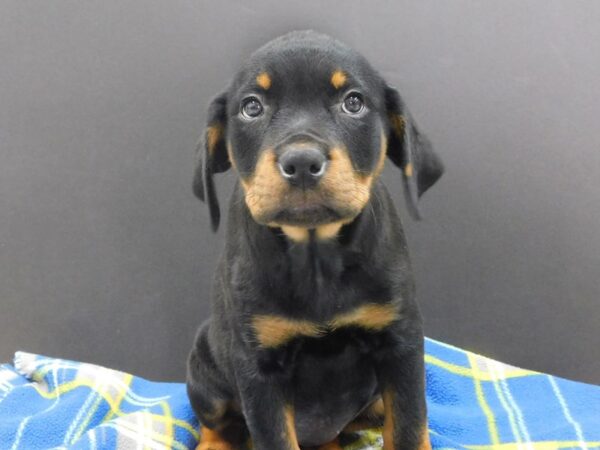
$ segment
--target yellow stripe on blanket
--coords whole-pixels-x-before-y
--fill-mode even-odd
[[[478,362],[476,361],[475,356],[471,354],[467,354],[472,370],[475,383],[476,397],[487,419],[490,438],[493,445],[496,445],[500,443],[499,433],[494,415],[485,398],[485,397],[479,376]]]
[[[470,368],[447,362],[430,355],[431,354],[425,354],[425,362],[442,368],[454,374],[455,374],[471,378],[476,378],[480,381],[493,381],[499,378],[494,378],[494,375],[486,372],[478,371],[476,372]],[[516,368],[506,369],[502,379],[506,379],[518,377],[523,377],[537,375],[541,374],[538,372]]]
[[[174,434],[175,432],[173,424],[173,416],[170,408],[168,402],[164,401],[160,403],[162,408],[163,408],[165,420],[165,429],[168,439],[169,448],[172,446],[170,445],[174,440]]]
[[[519,443],[506,443],[490,445],[465,445],[464,447],[473,450],[520,450],[524,448],[536,450],[552,450],[568,448],[581,448],[582,441],[542,441],[541,442]],[[585,444],[588,449],[593,448],[600,448],[600,442],[586,442]]]
[[[121,411],[119,406],[111,396],[104,392],[98,391],[95,386],[95,380],[80,378],[76,379],[60,385],[52,391],[46,391],[35,385],[31,385],[39,395],[47,399],[55,399],[60,396],[79,387],[86,387],[91,389],[98,393],[109,405],[112,411],[115,411],[115,415],[120,417],[128,414]],[[154,419],[160,421],[165,421],[169,420],[171,424],[175,425],[184,429],[194,436],[194,438],[198,439],[199,435],[197,430],[192,427],[189,422],[183,420],[172,418],[168,419],[163,416],[155,414],[152,415]]]

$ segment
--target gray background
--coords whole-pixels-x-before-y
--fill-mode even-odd
[[[223,244],[223,233],[210,233],[207,212],[191,193],[195,140],[201,134],[207,100],[221,89],[244,57],[267,40],[291,29],[312,28],[333,34],[363,52],[391,83],[399,87],[422,129],[431,137],[448,168],[444,178],[423,199],[424,222],[405,220],[428,335],[521,366],[600,384],[600,184],[600,3],[570,1],[435,2],[271,1],[35,1],[2,2],[0,19],[0,359],[7,360],[18,349],[99,363],[157,379],[181,380],[195,328],[208,313],[208,293],[214,265]],[[389,166],[383,176],[404,212],[398,172]],[[233,179],[228,175],[219,179],[220,194],[226,195]]]

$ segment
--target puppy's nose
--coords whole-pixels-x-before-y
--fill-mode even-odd
[[[304,188],[310,188],[316,185],[325,172],[327,164],[327,160],[324,154],[319,150],[312,148],[290,148],[281,155],[278,162],[279,168],[282,175],[291,185]]]

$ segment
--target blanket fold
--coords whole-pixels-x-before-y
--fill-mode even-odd
[[[0,365],[0,449],[186,449],[195,447],[198,437],[198,425],[188,401],[184,384],[153,382],[125,373],[95,365],[18,352],[12,365]],[[425,359],[429,428],[433,449],[513,450],[528,449],[600,449],[600,387],[571,381],[545,374],[517,368],[427,338]],[[345,450],[373,450],[382,448],[381,430],[368,430],[347,438]]]

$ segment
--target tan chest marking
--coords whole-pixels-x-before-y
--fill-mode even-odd
[[[322,328],[316,323],[308,321],[289,319],[281,316],[271,315],[258,315],[253,317],[252,324],[258,341],[262,347],[272,348],[277,347],[285,343],[298,336],[313,337],[319,337],[322,333]]]
[[[317,338],[345,327],[356,327],[371,331],[381,331],[387,327],[399,318],[398,306],[394,304],[378,304],[370,303],[359,307],[351,311],[337,315],[328,322],[316,322],[291,319],[276,315],[257,315],[252,318],[252,324],[257,340],[261,347],[270,348],[276,348],[298,337],[308,337]]]
[[[371,331],[380,331],[387,327],[398,318],[398,306],[394,304],[366,304],[353,310],[335,317],[329,323],[330,328],[334,330],[341,328],[353,326],[365,329]]]

